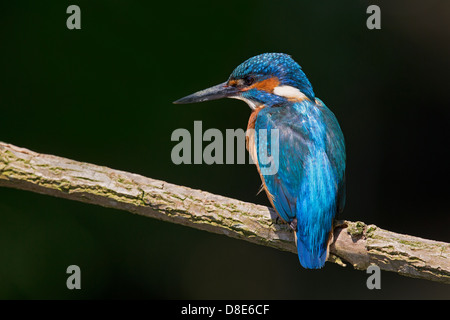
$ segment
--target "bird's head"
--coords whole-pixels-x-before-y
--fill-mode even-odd
[[[312,86],[301,68],[289,55],[281,53],[265,53],[251,58],[240,65],[233,71],[227,81],[218,85],[195,93],[180,99],[174,102],[176,104],[183,104],[215,100],[223,98],[231,98],[243,100],[254,110],[261,105],[271,106],[281,104],[287,101],[300,101],[306,99],[314,100],[315,98]]]

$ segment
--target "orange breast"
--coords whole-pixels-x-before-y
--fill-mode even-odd
[[[249,153],[252,158],[253,162],[255,163],[263,185],[263,189],[264,189],[273,208],[276,210],[273,201],[274,201],[274,197],[267,189],[263,175],[261,173],[259,164],[257,156],[257,152],[255,140],[255,125],[258,113],[266,106],[264,104],[253,111],[249,119],[247,128],[246,141],[246,146]]]

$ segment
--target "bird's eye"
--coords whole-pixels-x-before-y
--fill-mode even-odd
[[[245,85],[248,86],[252,84],[253,84],[254,80],[254,78],[250,76],[247,76],[243,78],[244,82]]]

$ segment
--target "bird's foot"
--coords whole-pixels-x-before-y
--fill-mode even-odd
[[[291,228],[295,231],[297,230],[297,220],[295,217],[289,224]]]

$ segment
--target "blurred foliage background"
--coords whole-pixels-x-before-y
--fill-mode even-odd
[[[342,218],[373,223],[388,230],[449,242],[449,173],[448,150],[450,119],[448,90],[450,83],[450,3],[446,1],[239,1],[168,1],[156,3],[148,1],[19,1],[0,2],[0,140],[33,150],[106,166],[247,201],[269,205],[264,193],[256,196],[261,181],[253,165],[174,165],[171,161],[171,133],[179,127],[193,131],[194,120],[203,120],[203,128],[246,128],[250,110],[243,102],[234,100],[215,101],[196,105],[171,105],[172,100],[226,80],[233,68],[253,55],[265,52],[283,52],[291,54],[302,66],[312,83],[316,93],[335,113],[345,134],[348,152],[347,179],[347,206]],[[113,210],[12,189],[0,188],[0,299],[89,299],[93,298],[224,299],[397,299],[449,299],[449,286],[382,272],[382,290],[367,290],[366,273],[328,263],[321,271],[302,270],[296,255],[176,225]],[[66,267],[72,264],[80,265],[82,289],[71,291],[66,288]],[[367,8],[372,3],[381,7],[381,30],[366,29]],[[72,3],[81,7],[81,30],[68,30],[66,9]]]

